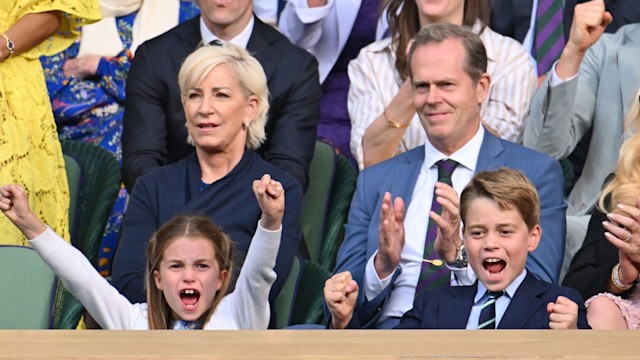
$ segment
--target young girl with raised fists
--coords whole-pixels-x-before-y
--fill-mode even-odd
[[[83,254],[56,234],[31,212],[24,189],[16,185],[7,185],[0,188],[0,209],[29,240],[32,246],[63,282],[66,288],[81,301],[88,311],[104,329],[266,329],[270,318],[268,295],[276,276],[273,270],[280,242],[284,207],[284,191],[281,183],[265,175],[261,179],[253,181],[253,191],[263,212],[233,292],[225,296],[231,275],[233,245],[230,238],[204,215],[179,215],[155,232],[149,243],[147,254],[146,280],[147,284],[147,303],[132,304],[104,279],[93,267]]]

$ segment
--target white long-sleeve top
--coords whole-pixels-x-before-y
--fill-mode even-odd
[[[487,97],[482,105],[481,117],[492,129],[496,130],[501,138],[521,144],[524,124],[537,83],[535,72],[528,53],[523,49],[521,44],[510,38],[500,35],[487,27],[479,35],[485,46],[488,58],[487,73],[491,75],[491,86]],[[367,128],[384,110],[398,93],[403,81],[395,67],[395,55],[391,39],[387,38],[371,44],[361,50],[359,56],[350,63],[348,69],[350,84],[348,99],[348,108],[352,126],[351,135],[351,150],[361,169],[364,168],[362,139]],[[396,155],[425,144],[426,134],[416,113],[407,129],[401,142],[396,150]],[[480,32],[481,24],[479,20],[473,28],[476,33]]]
[[[74,247],[67,243],[52,230],[48,228],[45,232],[30,241],[32,246],[62,281],[66,289],[73,294],[104,329],[115,330],[148,330],[148,307],[146,303],[131,303],[100,275],[82,253]],[[267,329],[270,317],[268,297],[271,287],[276,278],[274,268],[280,241],[282,229],[275,231],[269,231],[258,225],[236,284],[235,290],[223,298],[211,318],[204,326],[204,330],[219,329]]]

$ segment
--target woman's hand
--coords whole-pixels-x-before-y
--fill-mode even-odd
[[[603,225],[606,231],[605,236],[609,241],[621,251],[625,253],[632,262],[640,265],[640,196],[637,200],[637,207],[626,205],[617,205],[618,212],[607,214],[609,221],[605,221]]]
[[[66,60],[63,66],[63,71],[66,77],[73,76],[80,79],[85,79],[92,76],[96,75],[97,70],[102,56],[96,55],[88,55],[79,58],[75,58]]]
[[[269,174],[264,174],[260,180],[255,180],[253,183],[253,190],[262,212],[261,221],[261,225],[264,229],[274,231],[280,229],[284,212],[285,203],[284,194],[284,189],[281,183],[272,179]]]
[[[23,188],[18,185],[6,185],[0,188],[0,209],[15,226],[30,240],[42,234],[46,229],[44,223],[35,216],[30,210],[26,194]]]

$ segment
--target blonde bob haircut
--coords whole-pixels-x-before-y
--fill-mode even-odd
[[[247,100],[251,95],[258,98],[258,107],[255,117],[247,127],[246,147],[253,150],[258,149],[266,139],[265,128],[269,106],[269,94],[266,77],[263,69],[259,62],[244,49],[235,45],[227,43],[221,46],[202,46],[187,57],[181,67],[178,77],[181,99],[184,105],[189,90],[201,81],[217,66],[221,64],[227,64],[232,70]],[[195,146],[190,134],[187,139],[188,143]]]
[[[636,200],[640,193],[640,133],[637,131],[640,130],[640,90],[633,99],[633,103],[625,119],[625,133],[628,137],[621,146],[619,153],[618,161],[613,178],[604,188],[598,200],[598,207],[600,211],[607,212],[616,211],[616,206],[620,204],[631,206],[636,206]]]

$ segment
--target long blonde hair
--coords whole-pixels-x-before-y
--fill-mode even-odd
[[[613,179],[606,185],[599,198],[598,203],[599,210],[606,212],[611,212],[617,204],[622,204],[635,206],[637,197],[640,196],[640,134],[638,131],[640,124],[640,90],[639,90],[630,109],[625,119],[625,134],[630,136],[621,146],[617,165]],[[610,202],[605,200],[610,196]]]
[[[163,258],[164,252],[173,241],[180,237],[195,238],[204,238],[210,241],[214,248],[215,258],[219,266],[219,271],[226,271],[227,274],[220,289],[213,298],[210,309],[203,315],[202,320],[203,327],[213,314],[217,306],[225,295],[231,280],[233,244],[230,238],[205,215],[196,214],[178,215],[155,232],[150,239],[147,251],[147,265],[145,277],[147,292],[148,314],[148,325],[150,330],[170,328],[172,310],[169,306],[162,291],[156,287],[153,274],[158,268]]]

